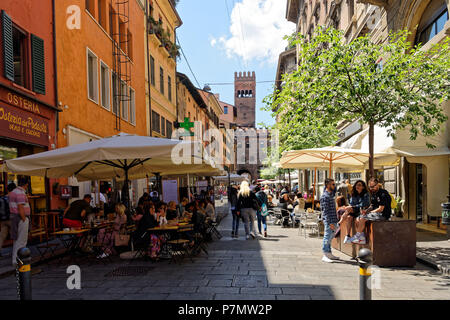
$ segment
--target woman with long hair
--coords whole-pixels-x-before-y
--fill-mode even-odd
[[[244,180],[240,186],[240,190],[238,194],[237,209],[237,214],[242,216],[244,221],[244,225],[246,234],[246,238],[248,241],[250,234],[254,240],[255,239],[254,226],[254,221],[256,220],[256,216],[255,205],[257,201],[255,194],[251,191],[248,182]]]
[[[113,233],[106,233],[105,229],[101,229],[98,234],[97,238],[104,244],[106,248],[102,254],[97,257],[99,258],[105,258],[114,253],[113,246],[114,248],[114,240],[116,236],[120,234],[121,229],[125,227],[127,222],[127,217],[125,213],[126,209],[125,205],[118,203],[120,204],[116,204],[115,209],[116,216],[114,220],[113,229]]]
[[[352,226],[353,220],[358,217],[363,210],[367,209],[370,205],[370,198],[368,190],[366,183],[362,180],[357,180],[353,186],[350,201],[350,206],[346,208],[346,212],[342,215],[340,223],[345,223],[347,233],[344,240],[344,243],[352,243],[352,239],[350,235]]]

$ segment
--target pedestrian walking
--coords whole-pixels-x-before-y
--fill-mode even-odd
[[[12,260],[13,267],[16,267],[17,263],[16,259],[18,250],[27,246],[29,225],[30,207],[27,195],[27,190],[29,183],[27,178],[22,176],[18,180],[18,187],[9,193],[9,203],[11,218],[11,237],[13,241]]]
[[[254,226],[254,222],[256,218],[257,200],[255,194],[250,190],[249,185],[247,181],[243,181],[240,186],[240,190],[238,194],[237,209],[238,215],[242,213],[246,235],[247,241],[251,235],[253,239],[255,239]]]
[[[330,263],[335,260],[339,260],[339,258],[333,255],[331,251],[331,241],[335,234],[338,228],[338,220],[336,208],[335,196],[335,192],[336,185],[334,179],[327,178],[325,181],[325,186],[326,188],[320,199],[320,207],[321,207],[324,226],[324,232],[323,245],[322,250],[324,255],[321,261]]]
[[[2,256],[1,254],[1,250],[3,246],[3,244],[7,237],[10,232],[11,228],[10,212],[9,203],[9,198],[8,194],[16,188],[16,186],[14,183],[10,183],[7,187],[7,189],[6,194],[1,197],[0,198],[0,253],[0,257]]]
[[[237,185],[232,185],[230,191],[230,198],[229,200],[231,209],[232,217],[232,228],[231,237],[234,238],[238,238],[238,234],[239,228],[240,216],[238,215],[237,208],[238,194]]]
[[[259,203],[259,205],[261,209],[257,211],[257,216],[258,230],[260,235],[262,235],[262,230],[261,225],[263,226],[264,232],[264,237],[267,237],[267,228],[266,217],[268,213],[268,198],[263,189],[262,191],[258,185],[255,189],[256,194],[255,195]]]

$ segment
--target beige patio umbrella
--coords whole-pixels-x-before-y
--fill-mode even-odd
[[[221,172],[221,167],[215,164],[211,158],[207,156],[200,142],[194,141],[185,141],[139,136],[122,133],[118,135],[89,142],[5,161],[3,165],[3,171],[30,176],[42,176],[50,178],[76,177],[78,181],[85,181],[114,178],[128,182],[131,179],[143,178],[156,173],[163,175],[194,173],[217,174]],[[193,152],[194,147],[198,150],[197,155]],[[191,152],[183,153],[182,150]]]
[[[284,152],[280,161],[281,168],[304,169],[314,168],[315,172],[314,177],[314,185],[313,192],[315,197],[316,181],[316,172],[318,168],[329,169],[330,175],[331,177],[333,167],[352,169],[364,169],[369,159],[369,153],[358,149],[349,149],[334,146],[330,147],[308,149],[295,150]],[[384,159],[392,156],[392,154],[382,152],[374,154],[375,162],[377,158]]]

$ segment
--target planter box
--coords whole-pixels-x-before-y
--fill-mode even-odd
[[[412,220],[400,220],[395,221],[378,221],[374,222],[370,221],[367,222],[365,230],[367,245],[349,244],[344,244],[343,241],[347,233],[344,227],[342,227],[339,236],[332,240],[332,247],[337,250],[342,252],[352,257],[356,257],[359,250],[364,247],[368,248],[372,251],[373,257],[373,264],[382,267],[413,267],[416,263],[416,222]],[[353,224],[351,235],[356,234],[354,225]]]

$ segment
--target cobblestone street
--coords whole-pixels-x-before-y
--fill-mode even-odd
[[[165,261],[155,263],[140,261],[130,262],[117,259],[111,264],[81,265],[81,290],[68,290],[66,284],[68,276],[66,269],[67,265],[58,266],[57,261],[38,267],[43,271],[32,277],[33,299],[153,299],[160,300],[164,299],[251,300],[266,300],[359,299],[358,266],[346,256],[339,254],[343,261],[338,263],[328,264],[321,262],[321,239],[297,234],[299,229],[288,229],[269,225],[269,238],[245,241],[244,229],[241,224],[239,240],[230,238],[231,217],[229,214],[221,223],[220,230],[223,235],[221,240],[215,240],[208,246],[209,256],[203,254],[194,259],[194,264],[186,258],[181,265],[171,264]],[[382,268],[380,272],[379,289],[373,289],[373,299],[450,299],[450,278],[418,263],[415,268]],[[17,299],[15,277],[11,276],[0,280],[0,299]],[[127,276],[109,277],[105,276],[116,268],[125,266],[146,266],[150,270],[137,276]]]

